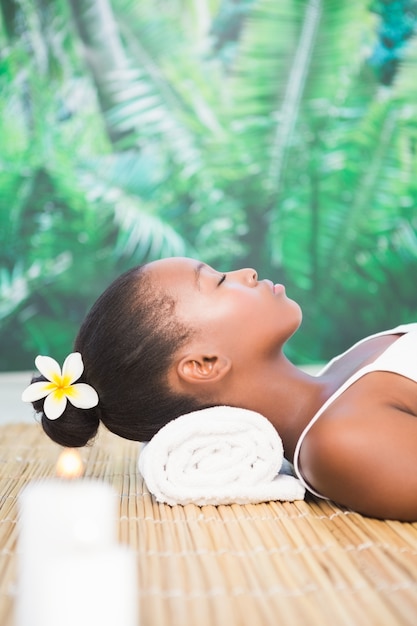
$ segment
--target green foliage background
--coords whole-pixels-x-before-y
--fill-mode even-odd
[[[286,284],[288,293],[304,308],[303,328],[289,344],[290,357],[304,363],[326,360],[363,335],[400,323],[417,320],[417,49],[415,31],[417,2],[408,0],[174,0],[0,0],[0,371],[30,369],[38,352],[61,359],[70,351],[79,323],[92,302],[117,274],[135,264],[168,255],[193,255],[223,270],[252,265],[260,275]]]

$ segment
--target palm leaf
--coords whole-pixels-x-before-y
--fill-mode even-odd
[[[221,78],[219,66],[201,58],[194,28],[184,29],[184,16],[172,10],[166,15],[150,21],[149,14],[154,14],[154,4],[146,2],[132,7],[131,11],[136,19],[121,15],[119,24],[131,61],[130,67],[110,77],[116,104],[108,114],[109,123],[126,136],[120,145],[124,148],[148,145],[148,151],[152,143],[158,151],[162,149],[183,179],[205,171],[207,147],[216,139],[226,134],[221,118],[221,106],[219,102],[219,94],[221,90]],[[213,3],[202,2],[198,19],[206,23]]]
[[[16,264],[11,270],[4,268],[0,268],[0,319],[3,320],[10,316],[15,315],[25,301],[30,297],[34,290],[39,289],[40,286],[46,284],[53,279],[67,270],[71,264],[71,260],[69,255],[63,254],[54,259],[50,259],[46,262],[36,261],[26,268],[20,263]]]
[[[334,108],[342,103],[346,95],[352,76],[357,73],[360,60],[357,51],[361,44],[362,30],[359,26],[366,22],[366,8],[362,0],[343,3],[332,0],[285,0],[278,3],[273,0],[260,0],[247,20],[245,34],[242,40],[233,88],[233,116],[241,121],[242,143],[247,144],[246,150],[260,166],[264,179],[264,186],[274,198],[278,197],[285,182],[285,174],[292,150],[299,142],[296,131],[308,127],[311,114],[331,115]]]
[[[116,228],[116,239],[113,251],[115,259],[127,258],[132,262],[142,262],[146,259],[154,259],[164,256],[184,256],[191,248],[180,234],[156,212],[155,197],[161,181],[146,159],[138,158],[135,153],[124,153],[101,159],[96,159],[85,164],[80,173],[80,180],[90,199],[97,206],[111,214]]]

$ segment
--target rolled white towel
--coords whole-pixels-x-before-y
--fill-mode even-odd
[[[142,448],[139,458],[139,469],[149,490],[158,501],[172,505],[193,503],[199,505],[211,504],[215,505],[236,503],[243,504],[275,500],[298,500],[304,498],[305,490],[300,481],[291,475],[279,474],[284,462],[282,441],[272,424],[263,416],[253,411],[227,406],[216,406],[183,415],[169,422]]]

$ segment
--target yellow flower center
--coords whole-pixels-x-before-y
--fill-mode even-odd
[[[61,387],[56,387],[53,393],[54,396],[57,401],[61,400],[63,397],[67,395],[65,389]]]
[[[52,381],[58,390],[59,389],[66,389],[71,386],[71,377],[68,375],[63,376],[57,375],[54,374],[52,377]]]

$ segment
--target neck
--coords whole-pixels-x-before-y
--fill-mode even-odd
[[[329,378],[317,378],[304,372],[289,362],[285,356],[281,355],[279,359],[262,367],[252,367],[250,373],[246,377],[242,377],[241,371],[236,379],[240,380],[238,385],[230,385],[224,397],[224,403],[247,408],[258,412],[267,418],[275,427],[283,442],[285,457],[292,462],[297,442],[302,432],[312,418],[333,391],[333,384]]]

